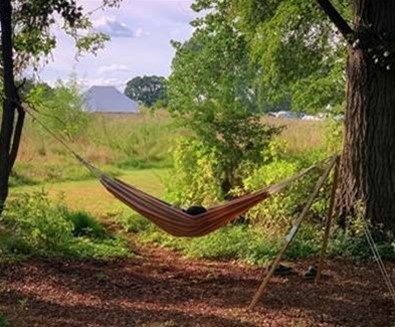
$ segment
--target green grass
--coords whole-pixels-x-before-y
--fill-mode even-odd
[[[14,187],[10,190],[10,197],[14,198],[23,193],[30,193],[39,191],[43,189],[49,193],[50,198],[54,200],[61,197],[67,207],[76,210],[84,210],[96,216],[104,218],[122,213],[127,207],[114,198],[112,195],[107,192],[97,179],[91,179],[80,181],[70,181],[57,183],[44,183],[36,185],[30,185]],[[151,194],[158,196],[163,195],[164,191],[163,185],[161,181],[168,172],[166,169],[145,169],[147,170],[124,171],[120,174],[119,178]]]
[[[89,115],[89,121],[88,128],[75,138],[73,142],[67,141],[68,145],[87,160],[100,167],[105,167],[113,169],[137,169],[170,167],[170,151],[175,138],[181,133],[170,118],[167,112],[161,110],[153,112],[143,110],[139,115]],[[80,170],[74,159],[62,145],[44,132],[38,125],[28,119],[26,125],[16,168],[17,178],[13,181],[15,185],[28,179],[38,182],[80,180],[87,179],[89,175],[87,171]],[[61,134],[61,131],[54,130],[54,133]]]
[[[51,162],[25,163],[17,163],[14,169],[14,172],[11,177],[11,187],[35,185],[46,183],[56,183],[68,181],[79,181],[92,179],[93,177],[89,170],[84,167],[75,160],[65,160],[61,163]],[[100,165],[101,169],[115,176],[117,176],[122,173],[122,170],[116,167],[105,165]]]
[[[280,246],[289,225],[283,220],[272,223],[272,227],[262,223],[265,219],[254,221],[251,227],[240,225],[230,225],[204,237],[191,239],[185,238],[175,238],[161,231],[146,219],[135,213],[110,195],[97,180],[86,180],[40,185],[31,185],[20,187],[14,187],[11,191],[11,197],[16,198],[26,192],[30,194],[39,190],[44,186],[49,192],[51,201],[57,201],[59,194],[63,194],[62,202],[69,208],[71,214],[65,217],[73,223],[75,240],[62,249],[63,255],[76,256],[84,258],[102,256],[127,256],[131,253],[126,247],[122,237],[107,237],[107,233],[101,224],[92,217],[98,217],[101,222],[108,223],[112,221],[117,223],[127,235],[132,236],[142,244],[149,244],[180,252],[184,256],[194,258],[207,258],[215,260],[230,259],[238,260],[251,264],[260,264],[265,263],[273,258]],[[319,252],[321,241],[321,232],[320,227],[306,222],[303,226],[292,245],[287,252],[285,258],[289,260],[316,256]],[[130,183],[156,196],[163,197],[164,189],[161,181],[169,171],[165,169],[146,169],[148,170],[125,171],[121,178]],[[371,257],[370,253],[365,240],[337,233],[331,237],[329,252],[332,255],[366,259]],[[394,246],[386,245],[383,249],[383,254],[387,258],[394,258]],[[19,249],[23,252],[23,245],[15,243],[10,246]]]

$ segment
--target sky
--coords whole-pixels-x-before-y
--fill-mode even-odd
[[[126,82],[136,76],[149,75],[169,76],[171,69],[171,61],[175,53],[170,43],[171,40],[182,41],[189,39],[194,29],[188,24],[197,16],[190,8],[192,0],[123,0],[120,7],[94,11],[91,17],[94,30],[108,34],[111,38],[103,50],[98,51],[97,56],[86,54],[77,61],[75,56],[76,52],[72,39],[63,33],[59,27],[53,31],[57,37],[57,47],[53,53],[49,63],[38,72],[41,80],[53,84],[59,79],[66,81],[74,73],[85,88],[94,85],[112,85],[123,91]],[[88,12],[100,6],[102,0],[81,0],[80,2]]]

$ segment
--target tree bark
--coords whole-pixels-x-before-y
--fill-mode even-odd
[[[2,119],[0,133],[0,214],[2,213],[8,194],[10,173],[14,163],[19,146],[24,120],[24,114],[21,109],[15,126],[14,127],[17,110],[18,92],[15,84],[14,73],[12,17],[12,9],[11,0],[0,0],[1,44],[1,53],[2,57],[4,93]]]
[[[374,0],[354,0],[354,23],[357,28],[368,28],[373,40],[361,39],[361,44],[367,45],[362,48],[350,49],[347,67],[347,104],[345,120],[345,134],[341,165],[341,183],[337,200],[337,204],[342,224],[346,225],[346,217],[352,217],[358,214],[358,204],[363,205],[365,217],[371,220],[374,225],[394,235],[395,231],[395,67],[383,65],[372,56],[372,43],[377,42],[379,36],[386,35],[395,36],[395,1],[389,0],[380,1]],[[385,53],[379,53],[380,60],[386,57]],[[383,52],[391,47],[384,44]]]

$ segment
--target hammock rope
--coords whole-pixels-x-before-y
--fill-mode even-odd
[[[364,233],[369,245],[374,257],[378,265],[380,272],[381,273],[387,287],[390,295],[395,305],[395,289],[389,274],[386,268],[379,251],[377,246],[369,229],[367,220],[366,219],[364,214],[363,216],[363,220],[362,224]]]
[[[327,162],[332,162],[337,155],[327,158],[316,164],[311,166],[289,178],[273,185],[265,187],[255,192],[249,193],[225,203],[208,208],[206,212],[196,215],[191,215],[179,208],[175,207],[116,178],[112,177],[93,165],[87,160],[80,155],[61,138],[49,128],[34,114],[32,110],[14,100],[21,110],[23,110],[47,132],[55,139],[95,176],[107,190],[111,194],[126,205],[145,217],[165,231],[174,236],[183,237],[199,237],[210,233],[225,225],[258,204],[274,194],[279,192]]]

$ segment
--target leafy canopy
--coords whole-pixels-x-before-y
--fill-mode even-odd
[[[136,101],[142,102],[145,106],[150,107],[159,101],[166,105],[167,100],[166,85],[166,79],[161,76],[144,76],[142,77],[138,76],[127,82],[127,84],[124,92],[126,96]]]
[[[244,38],[247,44],[246,49],[251,65],[257,68],[256,82],[259,89],[260,103],[267,103],[266,110],[276,106],[290,98],[292,109],[297,111],[312,112],[320,111],[328,107],[332,108],[339,107],[344,101],[344,87],[345,45],[341,37],[337,35],[332,25],[315,1],[281,0],[197,0],[194,5],[195,10],[208,14],[199,21],[210,25],[219,24],[222,19],[232,23],[239,36]],[[350,17],[350,2],[346,0],[336,0],[336,5],[345,17]]]
[[[106,34],[91,31],[92,24],[90,20],[90,16],[92,12],[85,12],[84,7],[75,0],[12,0],[13,12],[12,21],[14,28],[14,44],[16,68],[17,72],[22,72],[26,68],[32,66],[37,67],[47,61],[51,52],[56,46],[56,42],[55,27],[61,26],[62,30],[74,40],[79,53],[84,52],[96,53],[104,44],[109,38]],[[98,9],[108,7],[118,6],[121,0],[104,0],[98,3]]]

